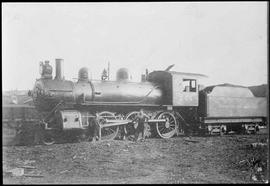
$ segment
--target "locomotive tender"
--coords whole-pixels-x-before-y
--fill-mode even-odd
[[[266,98],[256,98],[251,94],[247,93],[248,89],[244,87],[226,87],[218,86],[211,89],[205,89],[199,92],[199,79],[206,76],[201,74],[187,73],[171,71],[168,69],[164,71],[154,71],[145,75],[146,79],[141,82],[129,82],[127,69],[118,69],[116,81],[102,80],[90,80],[88,76],[88,68],[82,68],[79,70],[77,83],[63,78],[61,64],[63,63],[63,59],[56,59],[56,74],[54,79],[52,75],[53,70],[48,61],[40,62],[40,70],[41,78],[36,80],[33,91],[29,92],[33,99],[35,106],[43,115],[42,126],[46,134],[56,132],[75,131],[84,131],[91,122],[89,118],[95,117],[96,112],[104,119],[100,122],[101,128],[101,135],[103,139],[114,139],[123,131],[129,134],[133,134],[135,125],[130,122],[136,115],[140,108],[144,108],[147,117],[149,118],[146,131],[148,136],[156,134],[163,138],[169,138],[177,134],[190,131],[225,132],[233,126],[240,126],[246,129],[254,129],[256,124],[263,124],[266,120]],[[48,138],[44,138],[44,143],[49,144],[55,141],[52,137]],[[234,95],[225,94],[227,92],[232,93],[239,92],[238,99],[232,98]],[[241,100],[241,91],[245,100]],[[219,96],[220,91],[225,95]],[[210,95],[211,91],[217,95]]]

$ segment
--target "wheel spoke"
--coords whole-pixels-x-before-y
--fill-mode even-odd
[[[161,131],[165,131],[163,130],[166,129],[165,125],[163,126],[159,126],[159,130]]]
[[[161,127],[163,128],[159,131],[162,132],[167,129],[165,127]]]
[[[108,133],[114,133],[115,132],[115,128],[114,130],[111,128],[107,128]]]
[[[172,127],[170,127],[168,128],[174,130],[174,128]]]
[[[167,128],[168,130],[167,134],[168,133],[169,133],[174,130],[176,129],[174,128],[171,127]]]

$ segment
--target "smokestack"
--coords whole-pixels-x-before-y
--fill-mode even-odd
[[[56,72],[55,79],[60,80],[64,79],[63,78],[62,74],[63,70],[62,72],[62,66],[61,68],[62,62],[65,60],[61,59],[55,59],[55,64]]]

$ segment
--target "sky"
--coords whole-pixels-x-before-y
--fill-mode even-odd
[[[267,2],[132,2],[127,3],[2,3],[2,90],[28,90],[33,88],[35,80],[40,77],[39,70],[39,62],[49,60],[51,65],[55,68],[55,58],[61,58],[65,60],[63,66],[65,79],[71,80],[78,77],[78,72],[81,67],[88,67],[93,79],[100,79],[101,72],[110,63],[110,79],[114,80],[118,69],[123,67],[128,68],[133,81],[140,81],[141,74],[145,72],[146,67],[150,72],[156,70],[163,70],[172,64],[176,64],[171,70],[176,71],[205,74],[209,77],[202,79],[201,83],[206,86],[224,83],[228,83],[246,86],[267,84]]]

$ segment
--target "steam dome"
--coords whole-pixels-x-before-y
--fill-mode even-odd
[[[88,73],[88,68],[86,67],[84,67],[80,69],[78,75],[78,79],[81,81],[85,81],[89,80]]]
[[[117,81],[124,80],[129,80],[129,73],[127,68],[121,68],[117,71],[116,75],[116,79]]]

